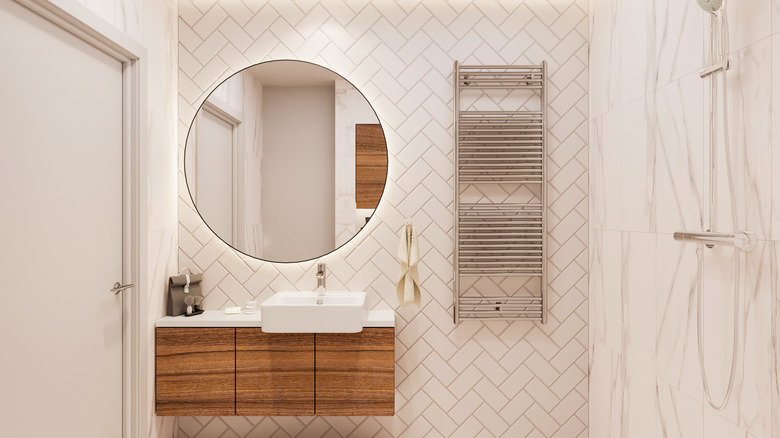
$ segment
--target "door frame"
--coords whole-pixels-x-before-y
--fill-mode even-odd
[[[232,183],[232,207],[231,211],[232,215],[232,242],[231,246],[236,246],[243,242],[243,206],[240,200],[244,198],[243,185],[238,182],[243,180],[243,148],[239,146],[243,140],[239,136],[240,131],[238,126],[242,124],[243,117],[242,113],[217,97],[211,95],[202,105],[202,110],[225,122],[231,126],[232,136],[231,152],[232,154],[232,173],[231,177]],[[197,151],[195,161],[197,166]]]
[[[122,63],[122,154],[123,160],[122,191],[123,229],[122,284],[135,283],[135,288],[123,293],[122,326],[123,347],[122,360],[122,438],[142,438],[151,420],[151,410],[148,387],[147,360],[149,352],[147,318],[148,309],[147,288],[148,252],[146,239],[141,238],[147,235],[148,143],[142,140],[146,137],[146,69],[147,55],[146,48],[97,15],[75,0],[15,0],[20,4]],[[106,285],[105,293],[109,293],[110,285]]]

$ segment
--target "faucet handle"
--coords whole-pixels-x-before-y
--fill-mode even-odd
[[[316,275],[317,283],[317,290],[318,294],[324,294],[325,290],[325,263],[319,262],[317,264],[317,271]]]

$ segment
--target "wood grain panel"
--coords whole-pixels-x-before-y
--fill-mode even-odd
[[[355,124],[356,134],[356,204],[358,208],[375,209],[383,192],[387,174],[387,150],[385,137],[380,124]]]
[[[394,416],[394,399],[395,391],[394,372],[395,368],[394,345],[394,328],[364,328],[362,332],[351,334],[316,334],[316,365],[316,414],[326,416]]]
[[[162,416],[235,415],[235,328],[156,328],[156,414]]]
[[[310,416],[315,413],[314,334],[308,333],[265,333],[259,328],[236,328],[236,409],[237,415],[256,416],[291,416],[295,415]]]

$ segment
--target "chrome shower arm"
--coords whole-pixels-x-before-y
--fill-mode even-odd
[[[699,74],[702,79],[719,72],[729,70],[730,65],[728,58],[718,62],[708,67],[701,70]]]

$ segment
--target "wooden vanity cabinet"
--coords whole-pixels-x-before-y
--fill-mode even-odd
[[[395,394],[394,373],[394,328],[365,328],[359,333],[316,334],[316,415],[325,416],[394,416],[394,398]]]
[[[162,416],[390,416],[394,415],[394,341],[394,328],[365,328],[359,333],[316,334],[310,333],[264,333],[261,328],[164,328],[156,328],[156,414]]]
[[[315,415],[315,335],[311,333],[265,333],[259,328],[236,328],[236,415],[251,416],[310,416]]]
[[[235,415],[235,328],[157,328],[156,333],[156,415],[170,416]]]

